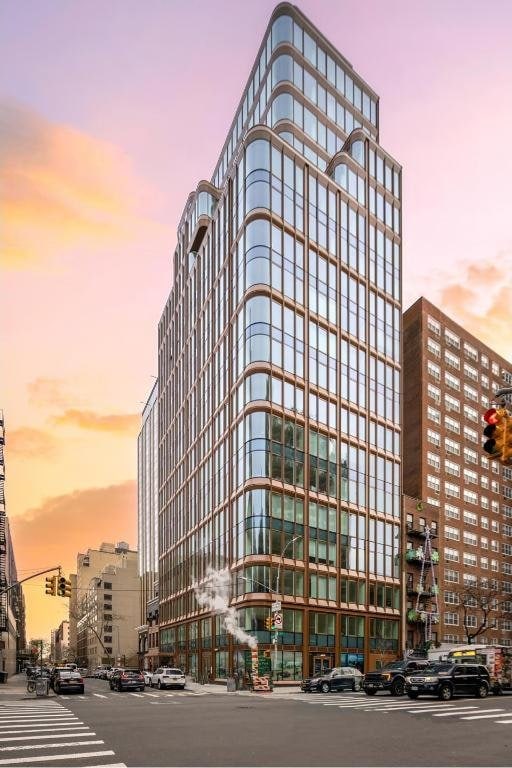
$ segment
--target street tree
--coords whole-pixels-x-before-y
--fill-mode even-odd
[[[479,582],[469,583],[457,589],[451,589],[455,594],[457,603],[448,605],[451,611],[458,614],[460,623],[464,630],[468,644],[474,643],[477,638],[489,630],[498,628],[503,620],[512,618],[511,601],[511,596],[504,593],[498,581],[494,580],[490,582],[485,579]]]

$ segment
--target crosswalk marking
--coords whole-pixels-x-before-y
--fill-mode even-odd
[[[21,745],[4,747],[0,747],[0,752],[11,751],[32,750],[36,749],[55,748],[65,746],[65,747],[76,746],[84,746],[104,744],[104,740],[87,740],[89,741],[66,742],[62,742],[39,744],[32,744],[20,746]]]
[[[55,738],[56,734],[52,733],[47,735],[43,734],[39,734],[34,736],[20,736],[4,738],[2,734],[2,743],[9,742],[22,741],[37,740],[50,739]],[[90,732],[87,731],[83,732],[78,733],[74,732],[70,734],[62,733],[57,734],[59,739],[66,738],[75,738],[85,736],[96,736],[96,732]]]
[[[410,700],[399,698],[383,697],[373,698],[355,694],[349,696],[330,694],[307,697],[299,695],[277,695],[267,697],[258,695],[259,699],[297,701],[313,705],[336,708],[344,711],[348,710],[383,713],[404,712],[413,715],[429,715],[433,717],[456,717],[460,720],[479,720],[492,719],[498,723],[512,723],[512,719],[503,720],[504,717],[509,717],[508,713],[501,708],[488,708],[456,702],[441,702],[434,699]],[[248,692],[241,692],[242,695],[257,696]]]
[[[106,699],[107,697],[106,695],[95,693],[92,694],[97,697]]]
[[[2,737],[7,734],[26,733],[38,733],[53,732],[59,733],[67,731],[72,731],[79,730],[85,727],[83,723],[78,725],[68,726],[37,726],[33,728],[25,728],[22,726],[12,726],[12,729],[6,730],[1,728],[0,735]]]
[[[0,759],[0,765],[10,765],[26,763],[39,762],[59,761],[64,760],[68,761],[94,757],[111,756],[115,754],[112,750],[105,750],[103,751],[99,751],[76,753],[36,756],[17,758]]]
[[[495,714],[483,714],[481,715],[476,715],[464,716],[460,718],[463,720],[473,720],[480,719],[495,718],[499,716]],[[502,709],[488,709],[487,712],[495,713],[505,711]]]
[[[69,766],[85,764],[97,768],[126,768],[125,763],[111,763],[116,754],[113,750],[105,749],[105,742],[96,733],[62,705],[55,701],[32,703],[25,709],[23,704],[11,705],[0,702],[0,766],[18,766],[44,764],[53,765],[55,761],[64,763]],[[108,759],[100,761],[102,757]]]
[[[129,692],[131,696],[136,697],[143,698],[143,694],[139,693]]]
[[[496,720],[496,723],[499,724],[508,724],[512,723],[512,719],[508,719],[506,720]]]
[[[148,697],[157,698],[159,698],[159,695],[154,693],[145,692],[144,695]]]

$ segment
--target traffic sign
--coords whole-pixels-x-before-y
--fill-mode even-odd
[[[272,612],[277,612],[281,610],[281,603],[280,601],[276,601],[271,605]]]
[[[283,623],[283,618],[282,613],[275,613],[273,619],[274,623],[274,627],[277,629],[282,629]]]

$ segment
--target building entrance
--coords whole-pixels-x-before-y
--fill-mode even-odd
[[[333,668],[334,664],[334,654],[311,654],[310,663],[311,674],[313,677],[321,675],[326,673],[329,669]]]

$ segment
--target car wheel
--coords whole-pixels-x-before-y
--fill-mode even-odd
[[[143,692],[144,691],[144,687],[139,687],[139,691]]]
[[[182,687],[181,685],[181,690],[185,690],[185,685],[183,685]]]
[[[414,700],[418,698],[419,694],[418,692],[408,692],[407,695],[410,699]]]
[[[398,679],[393,682],[391,689],[391,695],[394,696],[402,696],[404,693],[404,683],[403,679]]]
[[[477,698],[483,698],[487,697],[488,693],[488,687],[485,683],[481,683],[478,687],[476,691],[476,694]]]
[[[323,682],[320,687],[321,690],[324,694],[329,692],[330,690],[330,686],[328,682]]]
[[[160,680],[159,680],[157,684],[157,687],[160,691],[162,688],[162,684]]]
[[[445,684],[440,687],[439,694],[439,699],[443,700],[444,701],[448,701],[452,699],[453,695],[453,691],[451,686],[447,684]]]
[[[376,695],[377,691],[375,690],[365,690],[365,694],[369,696],[371,696]]]
[[[84,688],[81,688],[79,691],[80,694],[84,694]]]

